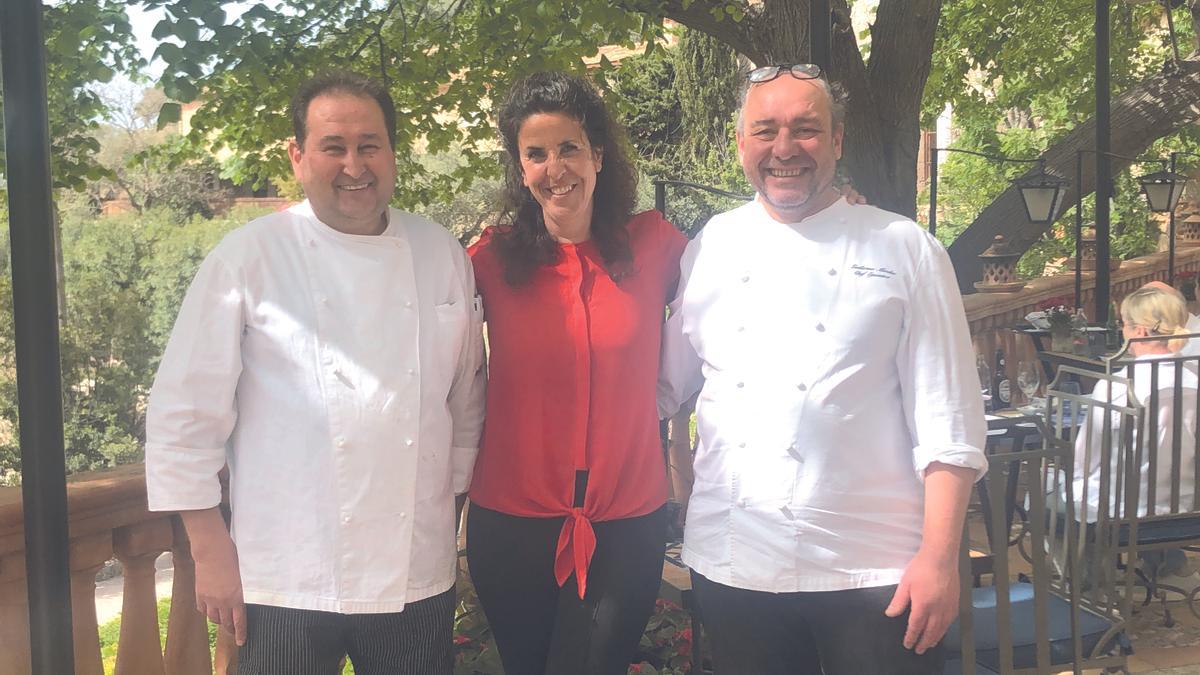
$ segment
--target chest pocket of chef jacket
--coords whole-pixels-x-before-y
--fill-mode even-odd
[[[436,355],[437,372],[451,378],[456,369],[467,329],[469,307],[468,303],[457,300],[451,300],[445,303],[437,304],[434,308],[437,321],[435,325],[431,343]]]
[[[824,414],[848,422],[860,413],[869,412],[877,394],[884,393],[871,386],[864,391],[861,373],[883,373],[883,369],[894,368],[908,304],[902,278],[897,275],[891,278],[877,277],[846,278],[841,284],[825,323],[828,350],[812,394]]]

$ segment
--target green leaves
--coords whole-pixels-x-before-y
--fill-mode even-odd
[[[514,79],[535,70],[560,69],[581,72],[601,44],[634,45],[662,35],[661,23],[640,12],[597,1],[541,0],[501,0],[491,3],[396,0],[387,14],[382,3],[329,0],[282,0],[277,3],[254,3],[237,17],[224,13],[216,0],[145,0],[148,5],[165,7],[168,17],[155,27],[155,36],[162,40],[155,54],[167,64],[161,84],[175,102],[203,101],[191,120],[193,144],[238,157],[226,167],[233,180],[252,180],[291,172],[282,152],[276,151],[291,133],[284,107],[300,80],[327,68],[349,68],[387,80],[400,113],[397,146],[400,189],[397,202],[407,206],[444,200],[464,184],[463,175],[493,175],[498,171],[490,154],[479,151],[495,142],[490,119],[490,103]],[[467,166],[449,177],[426,171],[412,155],[418,149],[435,153],[462,147]],[[601,72],[611,71],[612,65],[606,57],[599,59]]]
[[[160,107],[157,122],[157,129],[160,130],[171,124],[180,122],[181,116],[181,107],[179,103],[173,102],[166,102]]]

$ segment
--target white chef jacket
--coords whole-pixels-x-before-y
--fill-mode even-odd
[[[919,547],[922,535],[925,468],[933,461],[985,471],[983,406],[963,307],[948,257],[939,243],[909,219],[868,206],[852,206],[842,200],[795,225],[776,222],[757,200],[713,218],[684,251],[680,288],[665,329],[659,405],[661,416],[670,416],[702,383],[697,409],[699,443],[695,458],[695,481],[687,513],[683,561],[715,582],[745,589],[774,592],[823,591],[895,584]]]
[[[245,602],[344,613],[397,612],[410,602],[437,595],[454,585],[456,559],[454,495],[468,488],[482,424],[484,397],[480,306],[476,302],[471,264],[459,243],[440,226],[412,214],[390,209],[387,230],[378,236],[345,235],[320,222],[307,202],[259,219],[229,234],[201,264],[181,308],[152,389],[147,420],[146,473],[149,508],[158,511],[207,509],[221,502],[217,472],[229,462],[233,536],[238,549]]]
[[[1155,515],[1171,514],[1171,473],[1175,410],[1180,412],[1180,464],[1181,474],[1179,508],[1181,512],[1191,511],[1193,506],[1197,423],[1197,399],[1200,382],[1189,361],[1181,371],[1181,400],[1176,402],[1174,390],[1176,362],[1155,363],[1156,355],[1148,354],[1136,358],[1133,382],[1136,404],[1147,407],[1144,429],[1149,430],[1150,416],[1156,416],[1155,436],[1157,443]],[[1088,415],[1088,428],[1082,429],[1075,440],[1073,497],[1081,504],[1086,500],[1086,522],[1097,522],[1100,502],[1104,414]],[[1142,462],[1139,470],[1140,480],[1138,516],[1148,514],[1151,447],[1151,438],[1143,438]],[[1127,387],[1121,382],[1113,382],[1110,393],[1109,381],[1098,380],[1091,398],[1120,406],[1129,406]],[[1120,415],[1114,412],[1110,416],[1112,452],[1110,458],[1110,497],[1115,494],[1119,453]],[[1158,392],[1157,409],[1150,409],[1153,386],[1152,372],[1156,367],[1158,371],[1157,388]],[[1131,375],[1126,367],[1114,374],[1126,378]]]

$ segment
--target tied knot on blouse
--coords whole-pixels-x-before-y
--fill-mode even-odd
[[[573,571],[576,575],[579,596],[582,600],[586,593],[587,573],[596,545],[596,536],[590,520],[584,515],[582,507],[574,507],[564,521],[557,544],[554,569],[557,583],[560,587],[565,584]]]

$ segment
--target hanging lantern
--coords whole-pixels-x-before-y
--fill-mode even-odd
[[[1168,213],[1175,210],[1182,196],[1187,177],[1177,173],[1166,171],[1160,171],[1142,176],[1138,180],[1143,193],[1146,197],[1150,210],[1157,213]]]
[[[1061,209],[1069,181],[1046,171],[1044,165],[1038,175],[1012,181],[1020,191],[1025,207],[1029,221],[1034,224],[1048,224],[1054,222]]]

